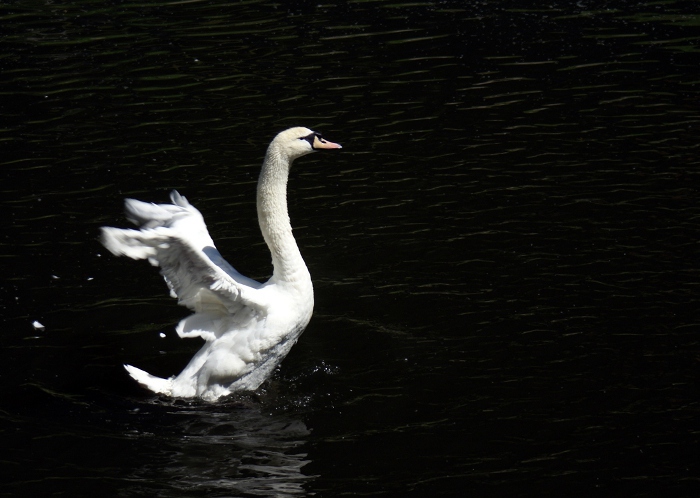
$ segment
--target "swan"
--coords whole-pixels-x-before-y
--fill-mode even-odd
[[[101,243],[114,255],[147,260],[154,266],[158,266],[173,296],[194,313],[179,322],[175,330],[181,338],[201,337],[205,343],[180,374],[166,379],[157,377],[131,365],[123,365],[131,377],[144,387],[163,395],[186,398],[199,397],[207,401],[214,401],[235,391],[254,390],[269,376],[300,336],[311,318],[314,301],[311,277],[294,239],[288,213],[286,193],[289,170],[295,159],[321,149],[341,149],[341,145],[326,140],[318,133],[304,127],[294,127],[279,133],[268,146],[257,185],[257,211],[260,229],[272,256],[273,274],[267,282],[261,283],[242,275],[222,257],[213,242],[200,212],[175,190],[170,195],[172,204],[154,204],[126,198],[125,205],[127,219],[139,226],[138,230],[101,227]]]

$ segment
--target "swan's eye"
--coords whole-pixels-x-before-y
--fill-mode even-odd
[[[315,137],[316,138],[317,137],[321,138],[321,135],[315,132],[313,132],[308,135],[303,137],[300,137],[299,140],[306,140],[311,146],[313,149]]]

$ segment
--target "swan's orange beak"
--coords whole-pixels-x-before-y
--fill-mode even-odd
[[[339,144],[328,141],[322,138],[315,134],[313,144],[313,149],[339,149],[343,147]]]

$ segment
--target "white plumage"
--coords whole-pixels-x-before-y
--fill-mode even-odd
[[[179,375],[164,380],[130,365],[124,365],[130,375],[142,385],[155,392],[177,397],[200,397],[211,401],[235,391],[256,389],[287,354],[310,320],[313,308],[313,290],[310,276],[293,236],[287,209],[286,192],[289,170],[294,159],[319,149],[337,149],[341,145],[326,141],[317,133],[301,126],[279,133],[268,147],[257,187],[258,217],[262,233],[272,255],[273,275],[267,282],[261,283],[241,275],[221,256],[209,234],[201,213],[176,191],[171,192],[172,204],[159,205],[128,199],[125,203],[127,218],[139,226],[139,230],[102,227],[102,244],[114,254],[147,260],[160,268],[174,298],[195,312],[180,322],[176,329],[180,337],[201,337],[206,342]]]

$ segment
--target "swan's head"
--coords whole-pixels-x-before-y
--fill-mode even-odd
[[[341,145],[323,139],[320,133],[314,131],[304,127],[295,127],[286,130],[278,134],[272,141],[271,146],[275,148],[284,154],[292,161],[297,158],[320,149],[341,149]]]

